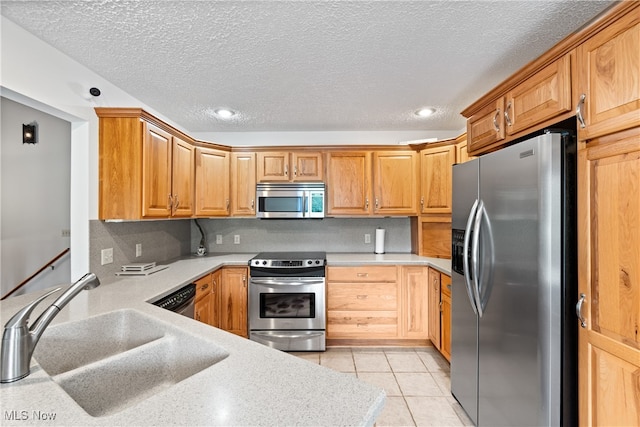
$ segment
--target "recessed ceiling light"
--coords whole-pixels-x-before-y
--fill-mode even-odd
[[[428,117],[434,114],[436,110],[434,109],[436,108],[429,107],[427,108],[423,108],[416,111],[415,112],[414,114],[420,117]]]
[[[220,118],[226,119],[230,118],[236,115],[236,112],[232,110],[228,109],[218,109],[213,112]]]

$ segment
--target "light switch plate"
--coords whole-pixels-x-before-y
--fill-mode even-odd
[[[142,245],[143,244],[139,243],[137,244],[136,245],[136,257],[138,257],[142,256]]]
[[[240,235],[234,235],[234,244],[240,244]]]
[[[218,234],[217,236],[216,234],[216,244],[221,244],[223,243],[222,239],[222,235]]]

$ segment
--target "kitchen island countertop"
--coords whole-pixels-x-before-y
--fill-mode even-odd
[[[225,359],[142,401],[111,415],[91,417],[63,391],[39,365],[36,358],[32,359],[30,376],[14,383],[0,385],[0,415],[3,425],[42,425],[42,416],[47,414],[46,425],[372,425],[384,406],[385,395],[383,390],[365,383],[350,375],[334,371],[165,310],[148,303],[181,287],[223,266],[246,266],[253,254],[211,254],[204,257],[187,256],[170,263],[168,268],[148,276],[121,278],[89,291],[83,291],[62,310],[50,326],[123,309],[132,309],[181,329],[184,333],[210,342],[226,350],[229,355]],[[327,254],[328,265],[399,264],[416,264],[429,265],[447,273],[451,261],[420,257],[409,254]],[[0,303],[0,318],[3,326],[13,314],[47,290],[43,290],[8,299]],[[55,294],[41,303],[32,316],[32,320],[55,299]],[[126,387],[127,379],[122,377],[122,387]],[[73,357],[73,349],[69,348],[69,357]]]

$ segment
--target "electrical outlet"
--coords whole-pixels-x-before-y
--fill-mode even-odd
[[[141,257],[142,255],[142,245],[143,244],[139,243],[137,244],[136,245],[136,257]]]
[[[72,232],[68,229],[63,229],[62,232],[62,237],[70,237],[71,233]]]
[[[364,243],[366,244],[371,243],[371,235],[369,234],[364,234]]]
[[[234,244],[240,244],[240,235],[234,235]]]
[[[113,263],[113,248],[106,248],[108,249],[103,249],[101,252],[101,265],[105,265],[108,264]]]
[[[217,236],[216,234],[216,244],[221,244],[223,243],[222,239],[222,235],[218,234]]]

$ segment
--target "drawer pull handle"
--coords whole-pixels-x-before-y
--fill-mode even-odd
[[[367,299],[368,297],[368,295],[357,295],[357,299],[364,300],[362,299]]]
[[[357,273],[357,277],[368,277],[368,273]]]
[[[368,327],[368,323],[357,323],[357,325],[356,323],[357,327]]]

